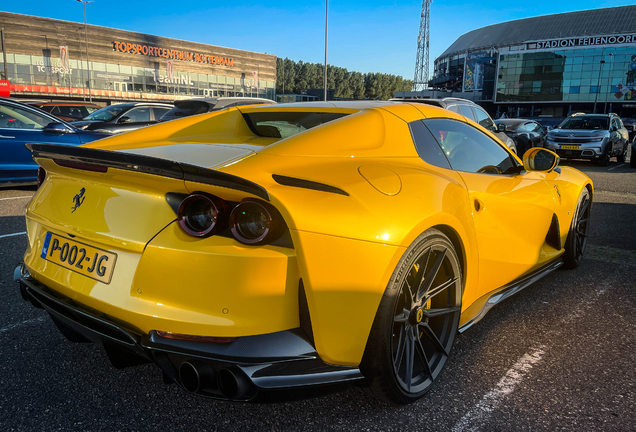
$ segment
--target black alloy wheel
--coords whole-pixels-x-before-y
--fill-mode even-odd
[[[405,404],[415,401],[427,392],[446,364],[457,333],[460,318],[462,289],[461,266],[453,245],[442,232],[432,229],[422,234],[406,252],[397,267],[386,290],[377,313],[361,366],[363,372],[367,378],[367,391],[377,397],[394,403]]]
[[[564,264],[565,268],[572,269],[577,268],[585,252],[587,242],[587,238],[589,231],[592,200],[588,189],[584,188],[580,195],[569,233],[567,238],[565,247],[566,251],[564,255]]]

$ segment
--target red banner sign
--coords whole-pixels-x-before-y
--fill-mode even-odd
[[[25,93],[48,94],[73,95],[89,95],[89,90],[84,88],[62,87],[34,85],[27,85],[13,84],[9,86],[9,81],[0,81],[0,96],[2,96],[2,83],[7,83],[7,97],[9,94],[9,89],[14,92]],[[92,89],[90,94],[94,97],[122,98],[127,99],[142,99],[165,100],[171,101],[180,97],[170,94],[150,94],[138,92],[129,92],[105,90]],[[185,98],[185,96],[180,98]]]
[[[0,97],[9,97],[10,95],[10,82],[5,80],[0,80]]]

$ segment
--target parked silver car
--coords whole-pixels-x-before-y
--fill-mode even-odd
[[[625,162],[629,143],[629,135],[620,118],[615,114],[574,114],[562,122],[559,126],[548,133],[544,147],[555,152],[562,158],[571,159],[587,159],[597,161],[600,166],[607,166],[611,157],[615,156],[620,163]]]

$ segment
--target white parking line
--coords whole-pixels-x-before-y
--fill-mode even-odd
[[[12,197],[0,198],[0,202],[2,200],[6,200],[21,199],[32,198],[32,196],[20,196],[18,197]]]
[[[46,318],[45,316],[37,318],[28,320],[27,320],[20,323],[13,324],[3,328],[0,328],[0,333],[3,333],[24,325],[45,320]]]
[[[11,237],[16,236],[28,234],[25,232],[19,232],[17,233],[8,234],[4,235],[0,235],[0,239],[7,237]]]
[[[478,404],[465,415],[462,418],[452,429],[453,432],[460,432],[468,430],[478,430],[483,423],[498,406],[506,396],[513,392],[515,388],[524,378],[534,365],[540,361],[545,353],[546,346],[541,345],[523,356],[510,368],[493,389],[484,396]]]
[[[621,164],[619,165],[618,165],[608,169],[608,171],[610,171],[618,168],[626,164]]]
[[[510,368],[493,389],[483,396],[481,400],[458,421],[453,428],[452,432],[485,430],[486,424],[492,412],[503,402],[505,397],[514,391],[515,387],[523,380],[532,367],[540,361],[548,348],[546,345],[534,345],[538,346],[524,355]],[[597,303],[599,298],[612,288],[608,283],[604,283],[594,290],[592,294],[575,305],[569,314],[563,317],[561,322],[569,327],[572,323],[580,318]],[[544,334],[543,337],[559,333],[561,326],[556,328]]]

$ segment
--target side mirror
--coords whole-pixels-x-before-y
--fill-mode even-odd
[[[544,148],[535,147],[529,149],[523,156],[523,166],[526,171],[535,171],[548,173],[554,170],[558,166],[560,159],[557,154]]]
[[[43,132],[52,133],[64,134],[69,132],[69,130],[64,124],[56,122],[52,122],[48,124],[47,125],[47,126],[43,128]]]
[[[117,120],[117,123],[120,124],[131,122],[131,121],[130,117],[126,116],[123,116]]]
[[[614,125],[611,127],[611,131],[613,132],[616,132],[618,129],[616,125]]]
[[[497,130],[500,132],[505,132],[506,128],[505,124],[500,124],[502,123],[498,124],[497,125]]]

